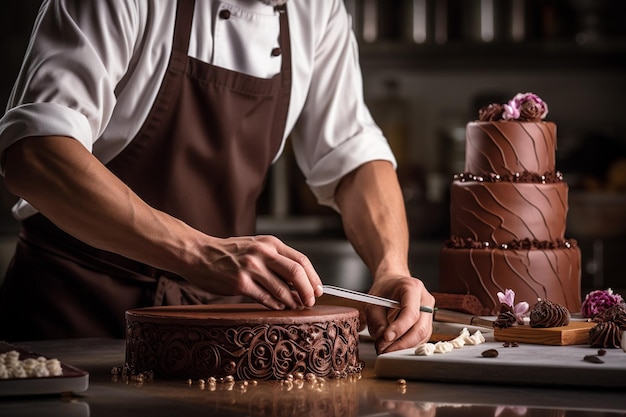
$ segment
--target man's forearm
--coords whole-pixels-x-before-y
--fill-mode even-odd
[[[389,161],[372,161],[361,166],[346,176],[339,184],[336,195],[336,200],[341,211],[345,231],[347,236],[374,276],[391,275],[408,276],[408,252],[409,238],[404,204],[396,173]]]
[[[5,151],[5,181],[9,191],[25,199],[63,230],[81,240],[95,247],[124,255],[161,268],[171,270],[183,241],[180,237],[195,232],[181,222],[150,207],[114,175],[77,141],[70,137],[47,137],[25,138]]]
[[[315,296],[321,295],[321,281],[308,259],[297,251],[272,236],[248,236],[221,238],[207,235],[162,211],[152,208],[101,163],[77,141],[66,137],[25,138],[5,151],[5,177],[8,190],[25,199],[67,233],[88,244],[180,275],[199,288],[220,295],[244,295],[270,308],[298,308],[315,305]]]
[[[346,234],[372,272],[374,281],[370,289],[371,293],[400,301],[402,307],[392,312],[385,308],[368,306],[366,312],[368,329],[375,340],[377,353],[380,353],[413,347],[428,340],[432,331],[432,314],[420,312],[420,306],[433,307],[435,301],[425,288],[422,281],[411,276],[408,266],[408,250],[409,240],[407,223],[402,195],[395,171],[390,163],[385,161],[374,161],[363,165],[343,179],[337,191],[336,198],[342,213]]]

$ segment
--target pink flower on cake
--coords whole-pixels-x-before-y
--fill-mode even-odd
[[[548,112],[548,106],[540,97],[533,93],[517,93],[508,103],[503,106],[504,109],[503,118],[509,120],[538,121],[545,118]]]
[[[503,119],[508,120],[515,120],[519,118],[520,114],[519,109],[516,105],[512,99],[508,104],[504,104],[503,107]]]
[[[614,293],[612,289],[608,288],[607,290],[596,290],[587,294],[582,304],[582,313],[584,318],[592,318],[604,312],[607,308],[624,302],[622,296]]]
[[[518,324],[524,324],[524,314],[529,310],[529,304],[526,302],[520,302],[514,305],[515,292],[510,289],[506,289],[504,293],[500,292],[497,293],[498,298],[501,303],[509,306],[515,316],[516,320]]]

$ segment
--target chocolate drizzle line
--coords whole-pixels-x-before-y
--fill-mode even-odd
[[[489,242],[483,242],[477,241],[472,238],[466,238],[455,236],[453,236],[443,244],[446,248],[461,249],[492,249],[497,248],[505,250],[553,249],[572,249],[577,247],[577,241],[573,239],[550,241],[541,241],[534,239],[513,240],[498,246],[494,245]]]
[[[491,183],[500,182],[529,183],[539,183],[543,184],[550,183],[558,183],[563,181],[563,177],[562,173],[558,171],[554,172],[547,172],[542,174],[525,171],[520,173],[516,173],[512,175],[490,173],[486,175],[478,175],[467,172],[455,174],[453,179],[462,182],[467,182],[471,181],[478,182],[487,182]]]

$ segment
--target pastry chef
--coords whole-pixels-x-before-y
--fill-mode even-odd
[[[412,347],[428,339],[432,329],[432,314],[420,312],[420,306],[432,307],[435,301],[418,278],[411,277],[408,267],[408,230],[392,152],[364,104],[357,50],[348,15],[341,0],[239,0],[119,1],[45,0],[40,8],[21,70],[0,123],[1,170],[8,190],[21,198],[12,210],[22,224],[16,250],[0,293],[0,334],[8,341],[99,336],[124,337],[124,311],[135,307],[253,300],[275,310],[311,307],[322,293],[321,280],[306,256],[272,236],[255,236],[255,205],[270,166],[282,153],[287,135],[291,135],[298,164],[318,201],[339,211],[347,236],[370,269],[374,278],[370,293],[399,300],[403,306],[395,316],[383,307],[367,307],[367,324],[380,352]]]

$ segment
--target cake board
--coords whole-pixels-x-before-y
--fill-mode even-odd
[[[540,344],[545,345],[557,345],[559,346],[588,344],[589,338],[589,330],[594,327],[597,323],[584,321],[572,321],[567,326],[563,326],[550,328],[533,328],[527,325],[523,326],[514,326],[504,329],[494,328],[493,334],[496,341]]]
[[[603,363],[592,363],[582,359],[588,355],[595,355],[598,350],[587,345],[553,346],[520,343],[518,347],[503,347],[503,342],[488,342],[475,346],[465,346],[447,353],[428,356],[418,356],[414,354],[415,349],[409,349],[378,355],[375,364],[375,373],[381,378],[402,378],[412,380],[440,382],[478,383],[508,385],[599,387],[621,389],[626,387],[626,353],[620,349],[606,349],[606,355],[601,357]],[[483,358],[481,353],[488,349],[496,349],[499,354],[496,358]]]

